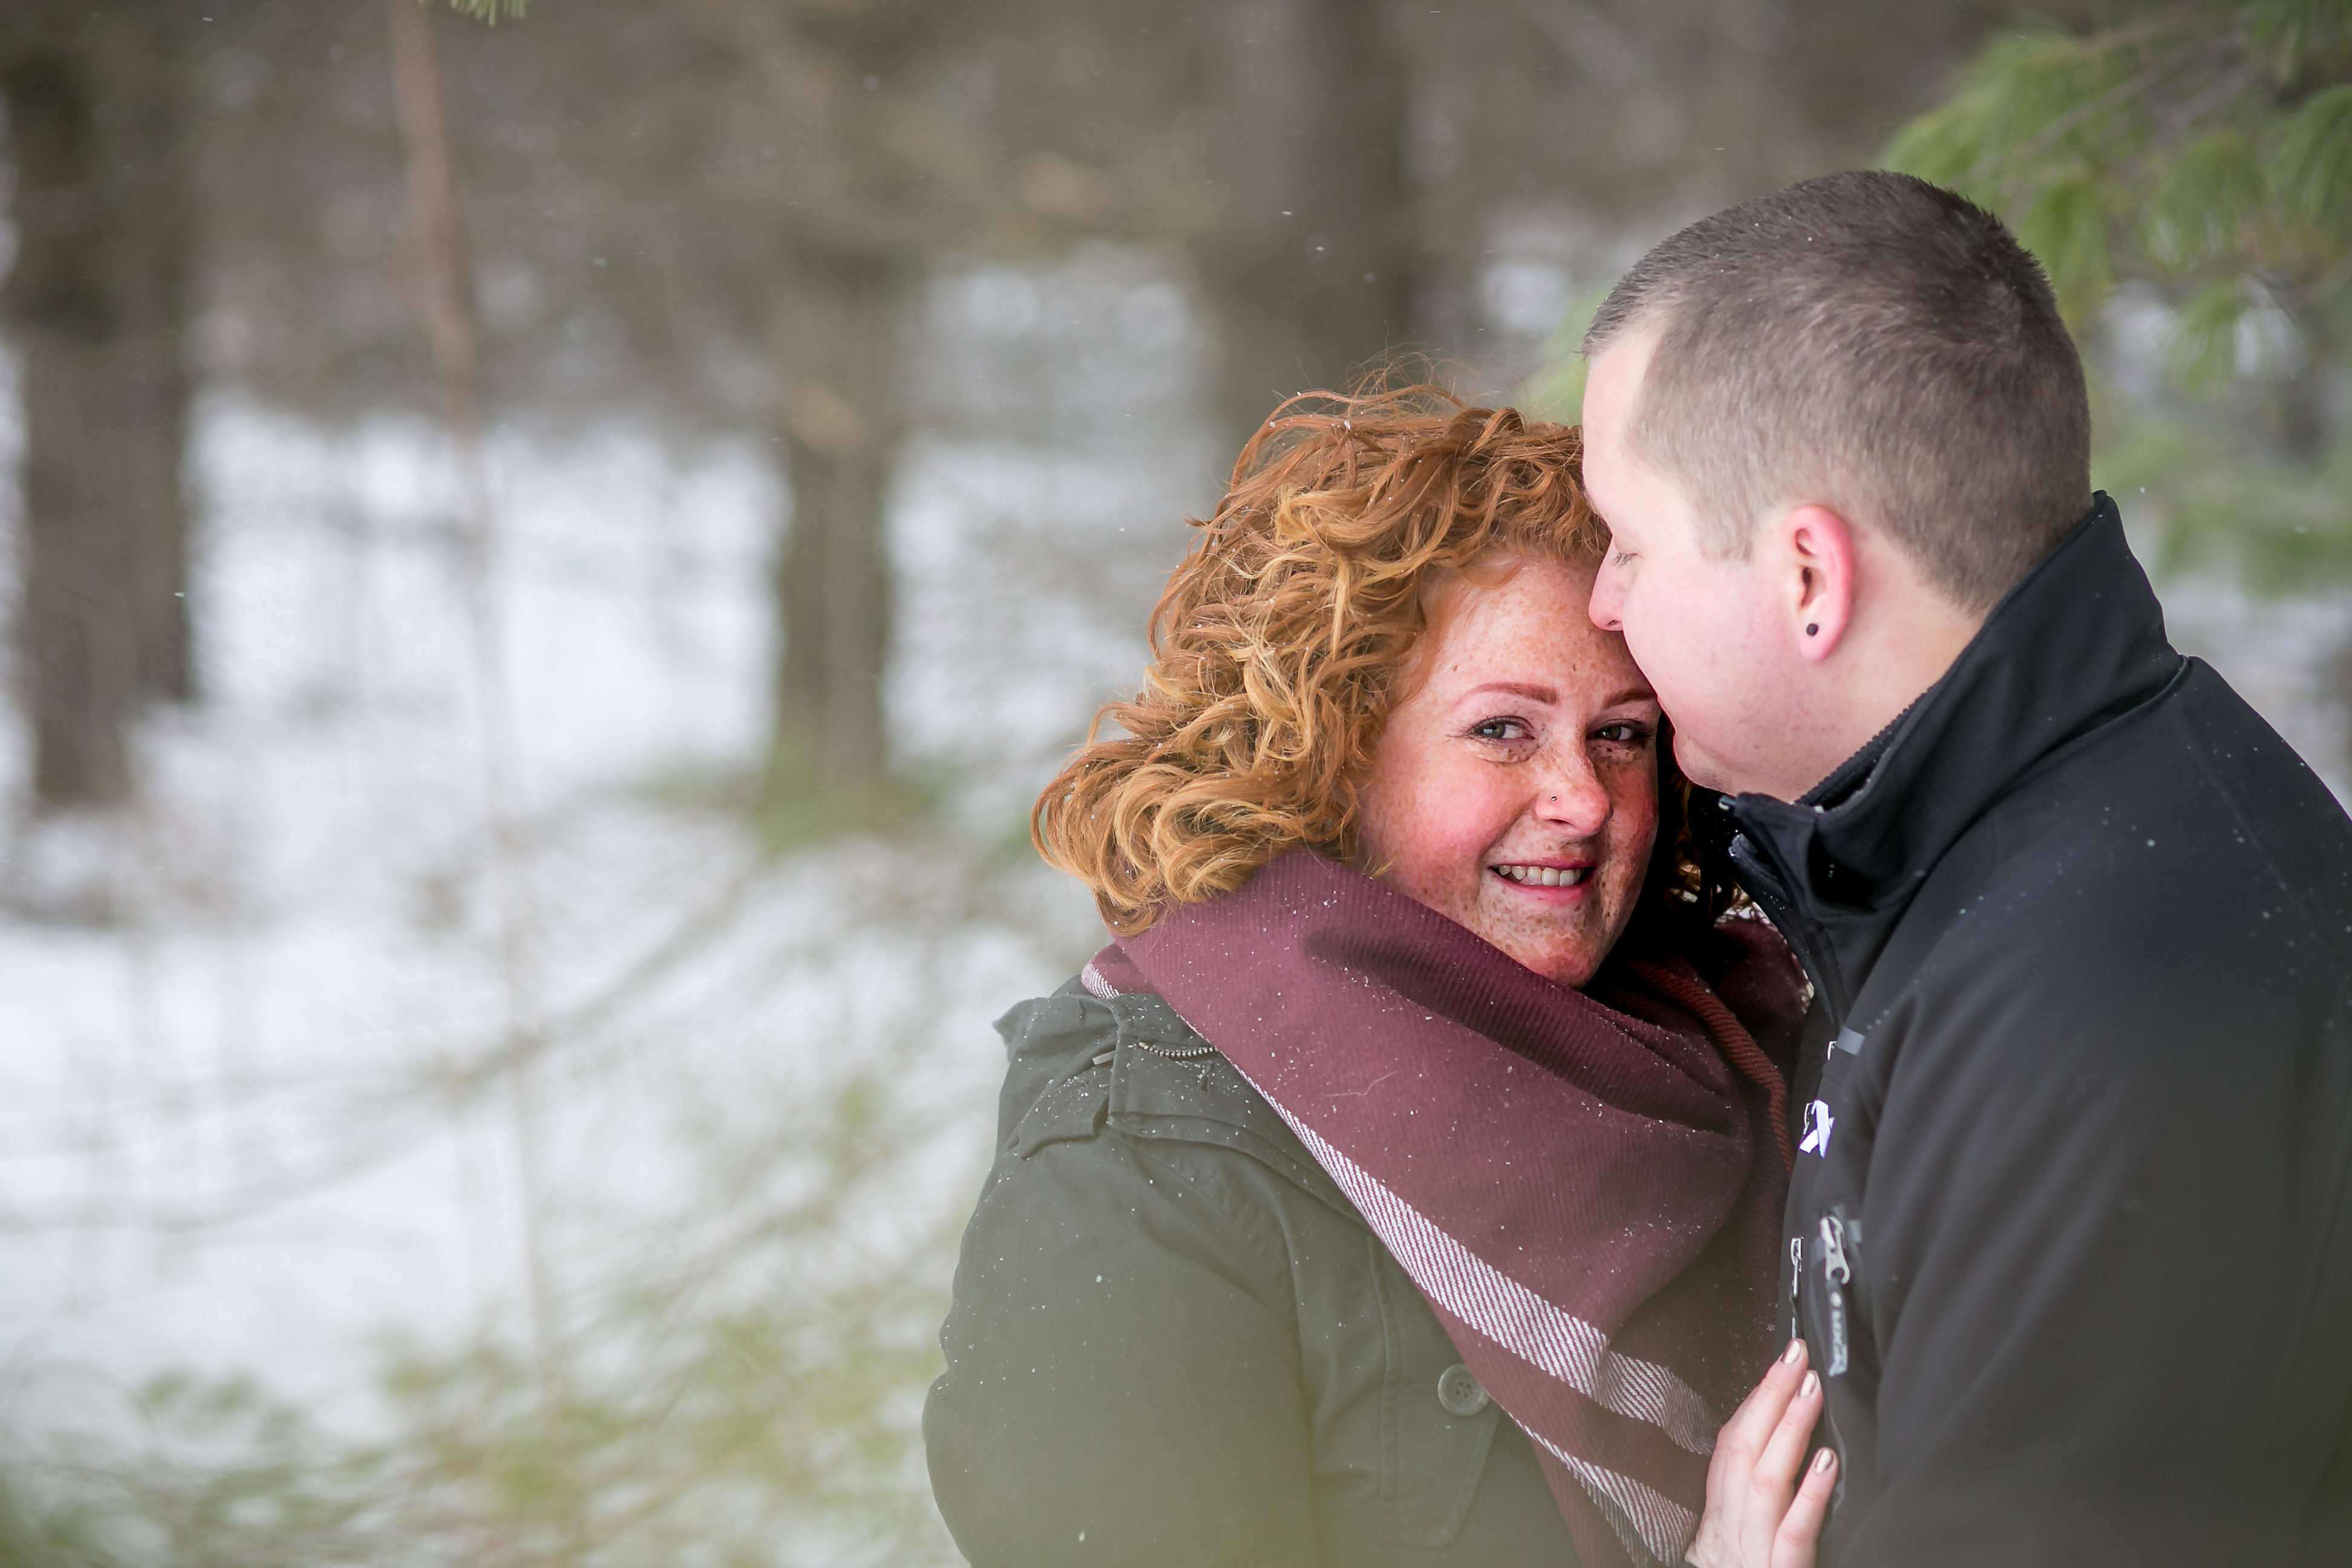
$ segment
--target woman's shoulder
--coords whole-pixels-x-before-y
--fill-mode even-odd
[[[1157,994],[1139,992],[1096,995],[1076,979],[1051,994],[1019,1004],[997,1022],[1008,1047],[1008,1071],[1000,1108],[998,1158],[1000,1178],[1050,1147],[1068,1142],[1147,1149],[1151,1156],[1219,1171],[1238,1159],[1279,1179],[1275,1199],[1288,1188],[1353,1215],[1354,1210],[1262,1094]],[[1260,1188],[1256,1180],[1231,1178],[1218,1184]]]
[[[1117,1016],[1102,1001],[1087,994],[1076,978],[1048,995],[1023,1000],[1000,1016],[994,1026],[1007,1048],[1007,1070],[1000,1093],[997,1146],[1001,1153],[1009,1147],[1017,1128],[1048,1098],[1068,1098],[1065,1086],[1082,1080],[1094,1057],[1115,1044],[1118,1031]]]

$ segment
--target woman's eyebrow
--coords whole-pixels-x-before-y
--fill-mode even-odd
[[[1556,703],[1559,699],[1558,689],[1553,687],[1507,681],[1496,681],[1480,684],[1462,693],[1462,699],[1496,692],[1524,697],[1530,700],[1547,704]]]
[[[1468,689],[1455,700],[1465,700],[1477,696],[1498,693],[1522,697],[1531,701],[1550,705],[1559,701],[1559,689],[1551,686],[1509,681],[1491,681]],[[1654,689],[1644,684],[1624,689],[1612,695],[1596,706],[1605,710],[1630,703],[1656,701]]]

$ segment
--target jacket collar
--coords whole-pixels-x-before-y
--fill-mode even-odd
[[[1749,794],[1722,802],[1740,832],[1731,847],[1743,880],[1797,946],[1834,1017],[1843,1022],[1858,988],[1919,887],[1963,832],[2058,749],[2162,691],[2184,662],[2166,640],[2161,607],[2127,543],[2114,500],[2102,492],[2088,515],[1999,603],[1946,675],[1896,720],[1797,804]]]

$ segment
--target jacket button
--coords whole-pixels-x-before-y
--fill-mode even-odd
[[[1490,1397],[1465,1364],[1457,1363],[1444,1371],[1438,1379],[1437,1392],[1440,1404],[1449,1413],[1459,1417],[1474,1416],[1483,1411],[1490,1402]]]

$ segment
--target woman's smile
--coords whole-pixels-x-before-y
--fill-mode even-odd
[[[1490,866],[1488,869],[1522,890],[1536,895],[1555,895],[1559,901],[1571,901],[1582,896],[1595,864],[1588,860],[1504,863]]]

